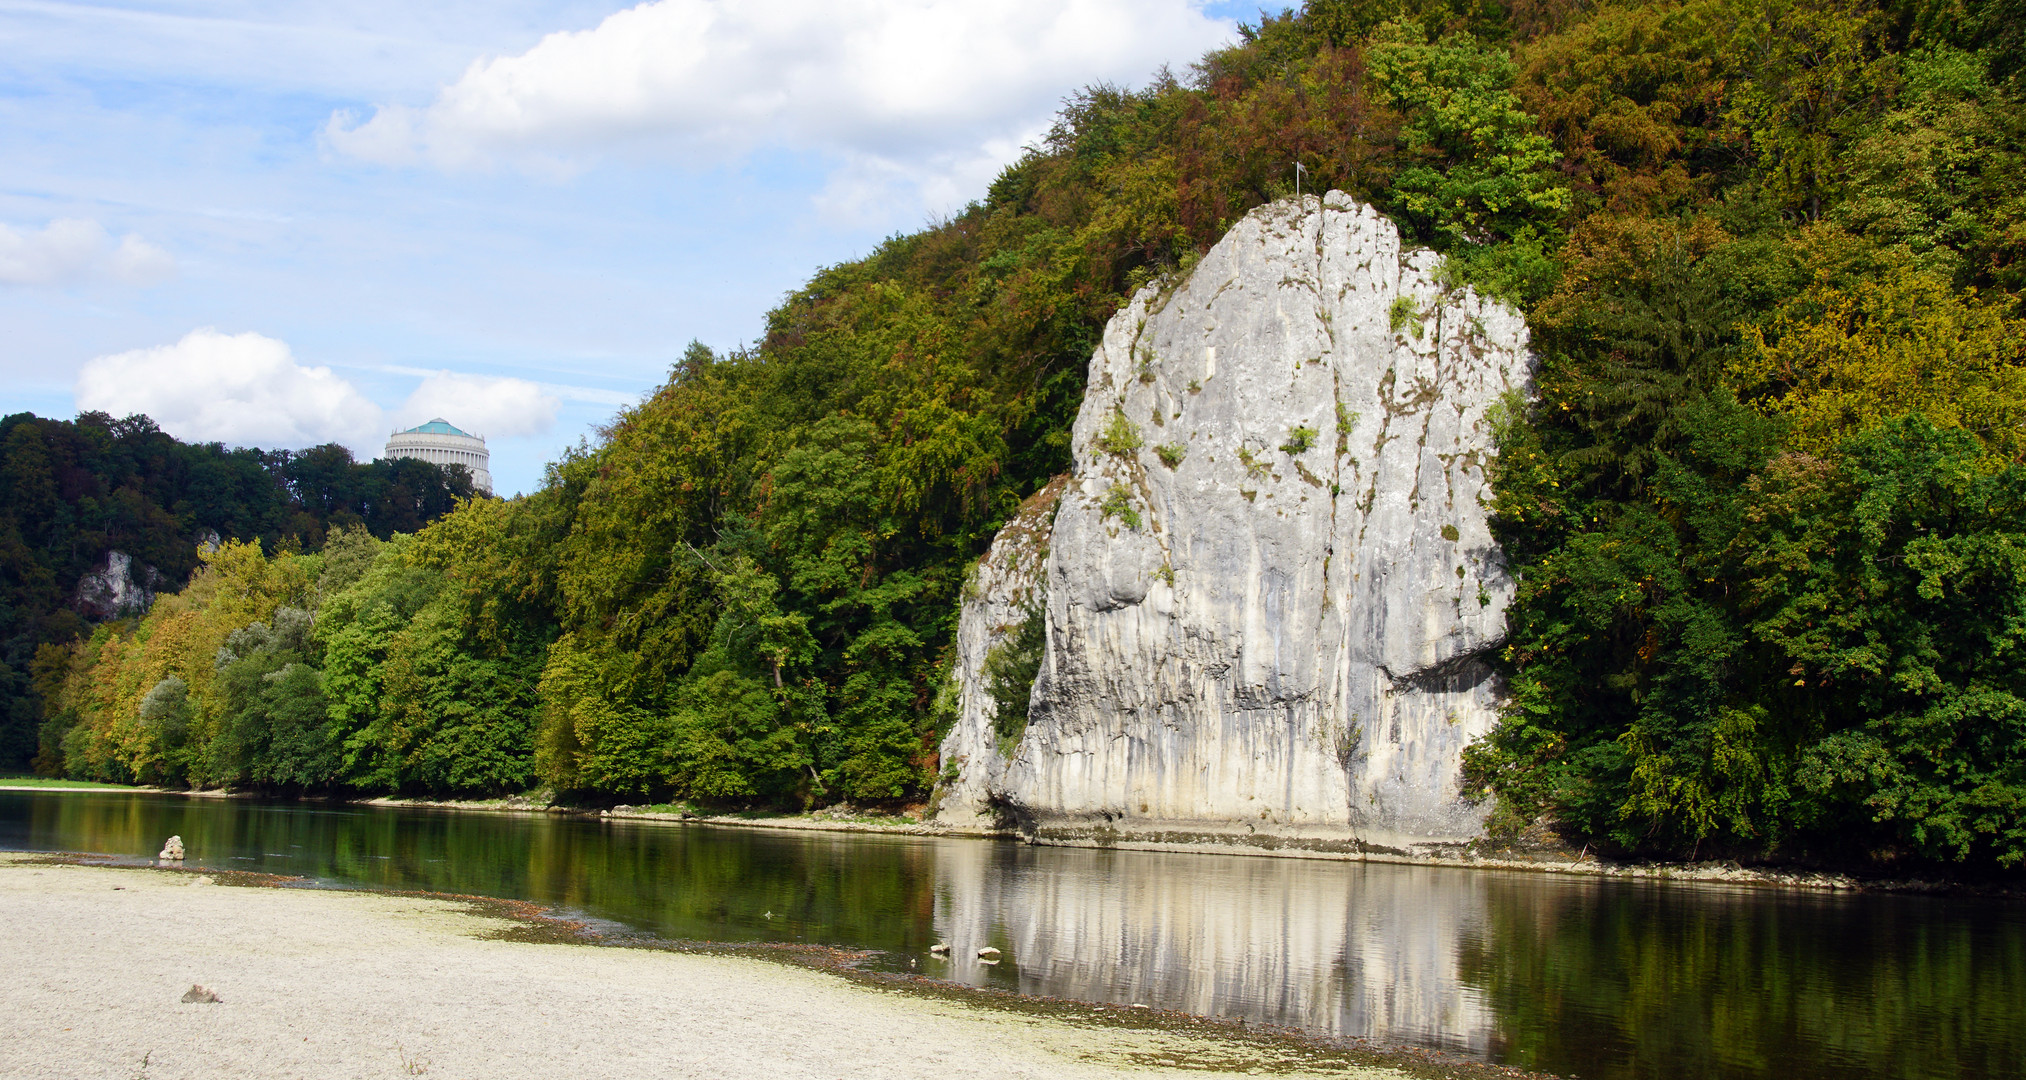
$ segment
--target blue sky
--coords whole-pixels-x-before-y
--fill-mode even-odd
[[[391,428],[441,415],[490,437],[497,488],[505,494],[534,488],[545,462],[656,385],[690,339],[725,348],[757,336],[764,313],[810,274],[979,196],[992,175],[1043,129],[1060,98],[1097,79],[1138,85],[1163,63],[1184,68],[1258,6],[1163,0],[663,0],[633,6],[560,0],[393,2],[158,0],[94,3],[0,1],[0,412],[147,411],[178,437],[273,446],[340,440],[370,458]]]

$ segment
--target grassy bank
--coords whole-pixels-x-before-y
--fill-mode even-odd
[[[132,791],[153,790],[136,786],[88,781],[57,779],[26,774],[0,774],[0,790],[85,790]]]

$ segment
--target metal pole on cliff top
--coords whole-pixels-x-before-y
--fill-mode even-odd
[[[1295,180],[1297,203],[1299,204],[1301,197],[1301,180],[1306,171],[1305,166],[1297,160],[1293,163],[1295,170]]]

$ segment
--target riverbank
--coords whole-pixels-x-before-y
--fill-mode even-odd
[[[34,777],[9,777],[0,780],[0,791],[127,791],[153,791],[157,789],[115,784]]]
[[[602,819],[670,822],[721,827],[1011,840],[1044,846],[1371,863],[1481,870],[1498,870],[1636,880],[1837,891],[1954,892],[2026,897],[2026,887],[1940,880],[1867,878],[1845,873],[1775,866],[1746,866],[1729,860],[1688,863],[1606,861],[1583,848],[1572,850],[1553,844],[1538,844],[1526,850],[1488,849],[1482,845],[1456,845],[1409,852],[1364,849],[1345,843],[1311,843],[1268,835],[1202,835],[1140,836],[1103,831],[1026,835],[1017,830],[952,827],[931,820],[885,819],[858,814],[724,815],[652,811],[623,806],[595,812]],[[374,800],[388,805],[448,807],[452,803]]]
[[[20,855],[0,855],[0,906],[9,912],[9,979],[0,982],[0,1075],[15,1077],[209,1077],[550,1076],[759,1078],[1176,1077],[1257,1072],[1386,1080],[1406,1077],[1519,1075],[1490,1065],[1425,1061],[1393,1067],[1275,1037],[1221,1036],[1212,1024],[1000,995],[1008,1005],[938,984],[911,991],[744,956],[569,943],[573,934],[522,905],[433,897],[233,885],[197,872],[77,865]],[[219,1003],[183,1003],[193,983],[215,992]]]
[[[555,805],[542,795],[515,795],[488,799],[439,799],[392,797],[339,800],[360,805],[488,813],[577,815],[602,819],[746,829],[883,834],[898,836],[1006,840],[1049,846],[1374,863],[1483,870],[1498,870],[1632,880],[1829,891],[1960,894],[2026,898],[2026,883],[1873,876],[1778,865],[1744,865],[1727,859],[1692,863],[1614,861],[1549,842],[1498,849],[1482,842],[1407,852],[1363,849],[1342,842],[1316,843],[1267,835],[1180,833],[1156,837],[1104,831],[1031,836],[1014,829],[956,827],[918,817],[832,809],[799,814],[746,813],[716,814],[684,809],[623,806],[601,809]],[[134,787],[9,786],[0,782],[0,791],[121,791],[203,798],[251,798],[255,795],[219,790],[180,790]]]

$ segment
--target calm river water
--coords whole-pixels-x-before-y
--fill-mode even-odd
[[[1615,882],[1522,873],[1278,859],[1028,847],[1008,842],[782,832],[574,818],[115,794],[0,792],[0,849],[74,851],[147,859],[171,833],[183,836],[193,866],[294,874],[337,885],[420,889],[532,900],[667,938],[722,941],[801,940],[880,950],[888,966],[914,960],[930,975],[1028,993],[1252,1018],[1321,1033],[1427,1046],[1580,1078],[1683,1077],[2026,1077],[2026,906],[2016,902]],[[988,943],[1005,952],[996,968],[968,959]],[[956,946],[947,963],[926,953],[937,940]]]

